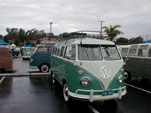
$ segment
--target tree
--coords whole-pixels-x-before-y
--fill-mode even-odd
[[[129,40],[129,44],[134,44],[143,43],[143,38],[139,36],[140,37],[132,38]]]
[[[115,43],[119,45],[127,45],[129,41],[127,38],[121,37],[117,39]]]
[[[38,44],[40,44],[40,40],[39,39],[35,42]]]
[[[7,36],[4,36],[4,41],[6,42],[10,41],[9,40]]]
[[[110,27],[105,26],[103,27],[104,31],[105,32],[106,32],[109,37],[109,40],[113,41],[116,36],[124,33],[119,30],[116,29],[122,27],[119,25],[113,25],[115,26],[110,25]]]
[[[0,35],[0,40],[4,39],[3,38],[3,35]]]
[[[16,38],[14,42],[15,45],[18,46],[20,42],[18,42],[20,41]]]
[[[9,42],[13,42],[17,45],[19,45],[21,44],[19,43],[25,44],[29,44],[33,43],[35,44],[37,40],[40,40],[40,38],[47,37],[47,33],[44,32],[44,30],[40,30],[40,31],[36,29],[33,29],[25,31],[24,29],[20,28],[6,28],[7,34],[3,37],[4,41],[8,42],[11,43]],[[38,42],[39,44],[39,41]]]
[[[25,39],[26,41],[25,30],[21,28],[20,27],[18,34],[18,38],[20,41],[20,42],[24,43]]]

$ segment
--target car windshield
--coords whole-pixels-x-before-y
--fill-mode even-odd
[[[24,48],[24,51],[32,51],[32,48]]]
[[[121,59],[118,51],[115,45],[110,45],[112,46],[108,45],[103,45],[102,44],[101,49],[103,56],[103,58],[106,60],[120,60]]]
[[[102,58],[101,51],[100,50],[100,46],[96,46],[86,45],[80,45],[79,48],[78,52],[79,50],[79,60],[101,60]]]
[[[78,54],[79,60],[102,60],[104,58],[106,60],[120,60],[120,57],[117,49],[116,46],[112,45],[114,46],[105,45],[99,46],[101,45],[79,45],[78,50]]]

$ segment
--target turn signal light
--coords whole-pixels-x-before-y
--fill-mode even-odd
[[[78,73],[79,75],[83,75],[85,73],[81,70],[79,70]]]

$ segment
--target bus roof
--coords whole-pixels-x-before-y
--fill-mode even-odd
[[[82,39],[78,38],[79,39],[71,39],[66,42],[66,45],[79,44],[87,44],[90,45],[88,44],[93,45],[115,45],[115,43],[111,41],[99,39],[90,38],[86,38]]]

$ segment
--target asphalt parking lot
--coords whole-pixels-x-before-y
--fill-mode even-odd
[[[128,93],[120,100],[114,100],[97,102],[91,103],[82,101],[74,100],[73,100],[69,103],[64,102],[62,94],[62,88],[59,84],[55,85],[55,86],[51,84],[50,79],[49,77],[44,77],[40,76],[42,77],[7,77],[1,82],[0,87],[0,113],[151,113],[151,93],[150,95],[151,87],[150,89],[151,84],[150,80],[143,80],[140,78],[133,78],[128,84],[129,86],[129,84],[136,87],[127,86],[127,89]],[[28,68],[28,60],[22,60],[21,58],[17,58],[15,59],[14,60],[14,72],[12,73],[28,73],[29,71],[38,72],[38,70],[32,70]],[[142,89],[146,89],[144,90],[140,90]],[[149,92],[144,92],[147,91]]]

